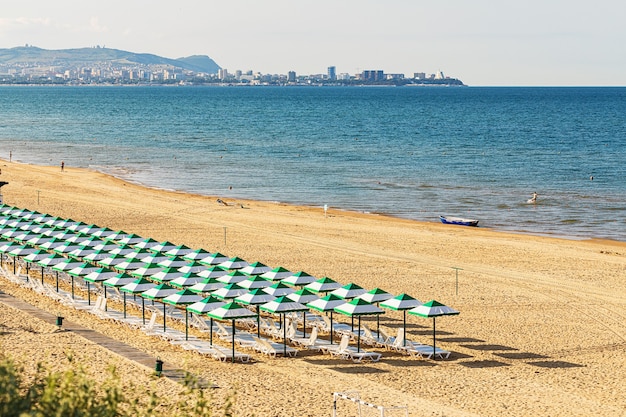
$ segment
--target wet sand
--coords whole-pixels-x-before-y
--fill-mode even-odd
[[[273,267],[281,266],[295,272],[302,270],[317,277],[327,276],[345,284],[353,282],[369,290],[376,286],[394,294],[407,293],[423,301],[435,299],[460,311],[460,315],[437,319],[437,345],[453,352],[445,361],[420,360],[385,351],[379,364],[356,364],[305,350],[292,359],[272,359],[253,353],[253,364],[230,364],[207,359],[136,331],[103,321],[16,286],[0,278],[1,290],[164,359],[168,366],[184,368],[221,386],[213,392],[218,405],[231,390],[236,390],[236,416],[331,416],[332,392],[358,390],[363,400],[384,406],[407,405],[411,415],[554,416],[623,416],[626,405],[623,377],[626,373],[626,243],[600,240],[566,240],[415,221],[341,211],[330,207],[325,217],[323,207],[301,207],[275,203],[230,199],[226,189],[223,196],[208,197],[146,188],[95,172],[69,167],[43,167],[2,161],[0,180],[10,182],[2,188],[5,203],[128,232],[260,262]],[[0,322],[6,330],[0,337],[1,349],[32,371],[37,361],[43,361],[53,368],[63,368],[67,350],[100,379],[107,364],[115,363],[131,381],[158,391],[161,398],[183,395],[177,383],[154,379],[149,371],[71,333],[54,333],[55,327],[0,305]],[[432,343],[432,320],[408,316],[408,337],[423,343]],[[393,334],[402,323],[402,313],[388,312],[381,317],[381,325]],[[355,405],[343,402],[340,415],[355,415]],[[219,197],[229,205],[216,203]]]

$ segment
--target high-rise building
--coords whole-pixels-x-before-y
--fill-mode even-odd
[[[329,66],[327,76],[328,74],[328,79],[333,81],[337,79],[336,72],[336,67],[334,66]]]
[[[288,74],[288,82],[296,82],[296,72],[294,71],[289,71]]]

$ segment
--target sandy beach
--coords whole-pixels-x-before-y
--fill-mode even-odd
[[[271,359],[251,351],[254,361],[248,364],[223,363],[194,354],[163,341],[67,307],[0,278],[0,290],[164,359],[168,366],[187,369],[221,387],[212,392],[218,405],[230,393],[236,391],[236,416],[331,416],[332,392],[357,390],[363,400],[383,406],[408,405],[410,416],[625,416],[626,390],[622,382],[626,371],[626,243],[596,240],[570,240],[499,232],[486,229],[417,222],[377,215],[346,212],[330,207],[326,216],[322,207],[303,207],[230,198],[228,189],[220,196],[211,197],[144,188],[94,171],[57,166],[47,167],[0,161],[0,180],[10,183],[1,189],[5,203],[63,217],[224,254],[322,277],[326,276],[345,284],[353,282],[367,289],[379,287],[393,294],[407,293],[423,301],[435,299],[460,311],[460,315],[437,319],[437,345],[452,352],[449,360],[421,360],[378,349],[384,356],[379,363],[357,364],[314,352],[301,351],[296,358]],[[1,349],[32,372],[38,360],[55,369],[68,365],[64,353],[69,351],[96,378],[103,378],[108,364],[116,364],[128,381],[158,392],[163,401],[163,415],[176,415],[169,406],[182,391],[178,383],[154,378],[149,371],[69,332],[55,334],[56,327],[0,304]],[[411,316],[407,320],[408,338],[425,343],[432,343],[432,320]],[[402,323],[402,313],[386,311],[380,323],[393,334]],[[339,416],[357,415],[354,404],[342,403]],[[375,322],[369,318],[364,322],[373,327]],[[217,204],[218,197],[229,205]]]

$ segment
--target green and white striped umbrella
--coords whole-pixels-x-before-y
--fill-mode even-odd
[[[24,256],[23,260],[26,262],[31,263],[35,263],[40,260],[50,256],[51,254],[48,252],[42,249],[37,249],[36,251],[32,253],[25,256]]]
[[[234,364],[235,358],[235,330],[236,332],[235,321],[238,319],[255,317],[257,314],[234,302],[232,302],[209,312],[206,314],[211,318],[221,320],[232,320],[232,361]]]
[[[284,296],[295,292],[294,288],[290,287],[280,281],[272,285],[263,289],[263,291],[276,297]]]
[[[182,257],[188,254],[193,252],[194,250],[185,245],[179,245],[166,251],[165,254],[169,256],[176,257]]]
[[[13,247],[9,250],[8,254],[15,257],[24,257],[33,253],[37,252],[39,249],[29,245],[20,245]]]
[[[249,275],[260,275],[264,273],[268,272],[272,269],[260,262],[255,262],[253,263],[248,265],[242,268],[241,271]]]
[[[353,283],[345,285],[342,287],[332,291],[331,293],[345,299],[352,299],[359,296],[359,295],[363,294],[367,291],[358,285]]]
[[[173,305],[178,307],[182,306],[185,307],[185,340],[188,340],[188,314],[186,306],[194,303],[199,301],[203,298],[192,291],[186,290],[181,290],[162,299],[164,303]]]
[[[209,268],[207,266],[198,262],[190,262],[186,261],[188,262],[184,265],[178,268],[178,271],[185,273],[190,272],[198,273],[202,271],[206,270]]]
[[[304,288],[317,293],[327,293],[336,289],[341,288],[341,284],[332,279],[327,277],[323,277],[305,286]]]
[[[73,251],[77,249],[81,249],[82,248],[80,245],[68,242],[65,243],[65,244],[52,248],[52,251],[59,254],[68,254]]]
[[[329,294],[323,297],[313,301],[306,304],[310,308],[322,312],[330,312],[330,343],[333,344],[333,316],[334,308],[341,305],[345,303],[344,299],[335,295]]]
[[[115,269],[129,273],[132,271],[136,270],[145,266],[146,264],[142,262],[139,260],[132,259],[128,259],[125,261],[117,264],[112,267],[115,268]]]
[[[316,281],[317,278],[303,271],[299,271],[290,276],[285,278],[280,281],[283,283],[292,286],[303,287]]]
[[[95,252],[97,251],[92,248],[87,246],[80,246],[80,247],[68,253],[68,256],[75,259],[83,260],[85,261],[84,257]]]
[[[172,268],[163,268],[158,272],[150,276],[150,279],[160,283],[167,282],[171,281],[185,274],[179,272],[176,268],[170,267]]]
[[[136,248],[131,251],[126,253],[124,256],[129,260],[139,260],[152,254],[154,253],[147,249]]]
[[[199,262],[209,266],[216,265],[220,264],[220,263],[228,261],[229,257],[218,252],[216,252],[208,255],[202,258],[196,260]]]
[[[282,267],[277,267],[275,268],[262,274],[261,277],[272,280],[273,281],[278,281],[290,276],[294,274],[290,271]]]
[[[379,288],[375,288],[363,294],[362,294],[357,297],[371,303],[374,303],[378,305],[382,302],[386,301],[394,297],[393,295]],[[376,330],[377,334],[377,338],[380,338],[380,316],[377,316],[377,328]],[[405,330],[406,332],[406,325]]]
[[[221,300],[211,296],[209,296],[197,302],[192,304],[187,307],[187,311],[201,315],[203,315],[218,308],[225,306],[227,303]],[[212,346],[213,336],[213,319],[214,318],[210,317],[210,343]]]
[[[112,268],[116,265],[127,261],[127,260],[124,255],[120,254],[112,254],[105,258],[100,260],[96,261],[96,265],[97,264],[104,267]]]
[[[123,302],[124,306],[124,319],[126,316],[126,293],[130,293],[134,295],[140,294],[142,302],[142,320],[145,325],[145,300],[142,294],[147,291],[155,287],[155,284],[144,278],[136,278],[126,274],[120,274],[116,277],[119,283],[128,281],[130,277],[131,281],[121,286],[117,285],[123,294],[124,298]],[[113,286],[115,277],[104,282],[104,285]]]
[[[229,299],[233,299],[239,296],[248,292],[248,290],[239,286],[237,283],[231,283],[233,284],[228,284],[223,287],[216,290],[210,294],[220,299],[224,299],[225,300]]]
[[[431,300],[411,310],[409,310],[409,314],[415,315],[426,318],[433,317],[433,359],[436,359],[436,349],[435,345],[436,341],[436,322],[435,324],[436,317],[450,315],[458,315],[460,312],[439,302],[435,300]]]
[[[133,247],[144,249],[149,249],[159,244],[159,242],[154,239],[150,238],[147,238],[142,240],[142,241],[132,245],[135,246]]]
[[[111,254],[112,255],[111,251],[112,251],[121,247],[114,242],[109,241],[105,241],[105,243],[94,246],[93,248],[98,251],[105,251]]]
[[[152,263],[157,264],[160,262],[170,259],[169,257],[165,255],[158,252],[150,252],[150,253],[143,257],[139,257],[138,259],[145,263],[149,264]]]
[[[154,300],[161,300],[170,295],[175,293],[179,290],[165,283],[164,284],[160,284],[142,293],[142,297]],[[163,331],[166,332],[166,305],[167,304],[163,303]]]
[[[287,343],[285,315],[290,312],[307,311],[308,307],[300,303],[291,300],[285,296],[281,296],[273,300],[264,304],[260,305],[259,309],[273,314],[283,314],[283,332],[284,352],[284,356],[286,356],[286,347]]]
[[[159,264],[163,267],[175,267],[179,268],[188,264],[188,261],[181,257],[168,257],[170,258],[160,261]]]
[[[235,298],[234,301],[241,304],[248,305],[255,305],[257,314],[257,335],[260,339],[260,312],[259,305],[267,303],[274,300],[276,297],[273,296],[264,292],[263,292],[261,288],[258,288]],[[254,278],[259,278],[258,276]]]
[[[143,277],[145,278],[150,277],[155,274],[163,270],[163,268],[156,263],[148,264],[144,263],[142,266],[129,272],[131,276],[139,278]]]
[[[192,272],[188,272],[168,282],[172,285],[177,288],[185,288],[190,287],[200,282],[204,279],[196,273]]]
[[[258,275],[254,275],[238,283],[242,287],[251,290],[265,288],[274,284],[272,281],[264,278],[262,278]]]
[[[130,233],[118,240],[119,244],[123,244],[132,245],[137,244],[144,240],[144,238],[138,235]]]
[[[199,293],[208,293],[219,289],[225,287],[225,284],[221,283],[222,282],[217,281],[217,278],[203,278],[201,281],[189,287],[190,290]]]
[[[406,345],[406,311],[410,310],[422,304],[422,302],[405,293],[402,293],[379,304],[381,307],[386,308],[397,311],[403,311],[403,321],[404,341],[404,345]]]
[[[217,280],[226,284],[240,283],[241,282],[251,277],[250,276],[250,275],[244,273],[238,270],[234,270],[225,275],[218,277]]]
[[[93,263],[97,263],[97,261],[105,259],[111,255],[108,251],[102,250],[93,249],[92,252],[83,256],[83,260],[86,261]]]
[[[108,251],[113,255],[120,255],[126,257],[126,255],[133,254],[131,256],[132,258],[146,256],[151,252],[145,250],[136,248],[131,245],[123,244],[120,245],[116,243],[110,243],[116,246]],[[140,255],[133,255],[137,252]]]
[[[66,243],[65,240],[57,238],[52,238],[52,239],[45,242],[39,245],[37,246],[42,249],[51,250]]]
[[[168,241],[164,241],[150,248],[152,251],[165,253],[166,252],[177,247],[177,245]]]
[[[189,261],[198,261],[210,255],[210,252],[209,252],[204,249],[198,249],[184,255],[183,258]]]
[[[228,269],[234,270],[243,268],[248,265],[248,262],[238,257],[232,257],[226,261],[219,264],[219,266],[221,266]]]
[[[115,233],[113,230],[106,227],[102,227],[100,228],[91,232],[93,236],[101,238],[107,240],[107,238]]]
[[[88,305],[90,305],[90,281],[85,279],[88,274],[93,273],[103,268],[98,267],[88,263],[83,263],[82,265],[71,269],[67,272],[70,276],[77,277],[82,277],[87,284]]]
[[[350,317],[358,316],[358,326],[359,330],[357,334],[357,352],[361,351],[360,350],[361,318],[364,315],[377,315],[384,314],[384,311],[375,305],[359,298],[355,298],[350,301],[334,308],[334,311]]]
[[[229,273],[229,270],[225,268],[218,266],[214,265],[216,266],[207,267],[209,268],[199,272],[199,275],[203,277],[204,278],[216,278],[220,277]]]

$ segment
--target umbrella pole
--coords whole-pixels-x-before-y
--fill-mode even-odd
[[[142,315],[143,323],[145,326],[145,299],[142,297],[141,296],[142,302]]]
[[[330,314],[330,343],[332,346],[333,342],[333,312],[331,309]]]
[[[406,346],[406,310],[403,310],[403,333],[404,331],[403,338],[403,346]]]
[[[307,338],[306,337],[306,311],[303,311],[303,337]]]
[[[260,307],[261,306],[257,305],[257,335],[259,339],[260,337]]]
[[[433,360],[436,360],[436,356],[435,339],[435,333],[436,333],[435,329],[436,323],[435,325],[436,320],[436,317],[433,317]]]
[[[163,304],[163,312],[164,316],[163,323],[163,331],[166,332],[166,306],[164,302]]]
[[[105,300],[107,298],[107,294],[106,287],[104,289],[104,296]],[[108,311],[108,307],[106,303],[105,304],[105,311]]]
[[[74,299],[74,277],[72,274],[71,279],[71,285],[72,299]]]
[[[87,281],[88,293],[88,305],[92,305],[90,303],[90,283],[91,282]]]
[[[357,352],[360,352],[360,345],[361,327],[361,317],[359,314],[358,319],[358,325],[357,342]]]
[[[211,316],[210,321],[210,344],[212,347],[213,335],[213,319]]]
[[[123,306],[124,314],[123,316],[125,320],[126,318],[126,292],[124,292],[123,297]]]
[[[186,324],[185,331],[185,340],[188,340],[188,313],[186,307],[185,308],[185,326]]]
[[[235,319],[233,319],[232,322],[232,363],[236,362],[235,361]]]
[[[42,265],[41,272],[41,282],[43,286],[44,283],[44,268]]]
[[[56,290],[58,294],[59,291],[59,282],[58,271],[55,271],[56,279]]]
[[[286,313],[283,313],[284,319],[283,317],[284,324],[283,328],[284,338],[283,340],[284,344],[284,357],[286,357],[286,345],[287,341],[286,334],[286,326],[287,328],[286,321]]]

